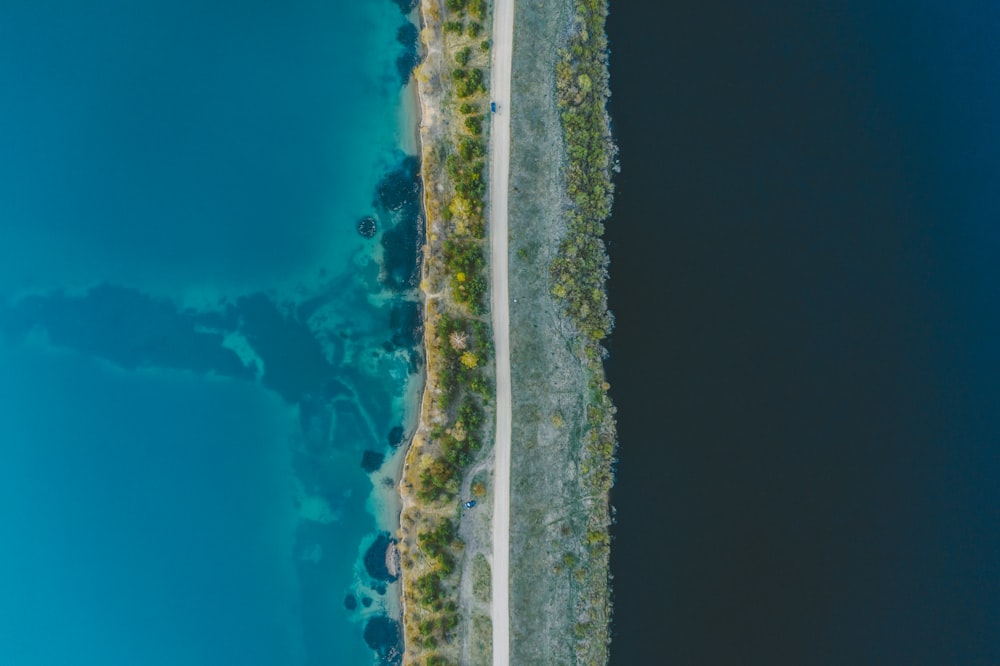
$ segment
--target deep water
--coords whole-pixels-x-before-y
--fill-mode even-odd
[[[400,2],[304,3],[103,0],[90,3],[15,1],[0,4],[0,526],[0,662],[21,666],[175,664],[325,665],[398,662],[398,584],[376,557],[397,517],[393,482],[400,446],[413,427],[412,389],[419,386],[421,325],[416,288],[421,227],[416,158],[403,152],[413,128],[400,125],[403,88],[414,60],[416,34]]]
[[[619,414],[621,445],[612,558],[615,607],[612,664],[1000,664],[1000,226],[1000,39],[1000,9],[994,1],[761,2],[611,3],[612,113],[623,164],[609,236],[612,260],[611,303],[617,320],[608,372]]]

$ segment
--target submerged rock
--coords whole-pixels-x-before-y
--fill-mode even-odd
[[[380,219],[392,221],[386,227],[381,237],[383,248],[382,267],[380,279],[386,286],[398,291],[413,289],[419,284],[423,237],[423,219],[421,207],[421,187],[419,175],[419,160],[413,156],[405,156],[396,167],[382,178],[378,186],[377,196],[373,204],[380,213]]]
[[[421,58],[419,53],[418,46],[419,32],[416,26],[411,23],[405,23],[398,31],[397,36],[397,40],[403,47],[403,51],[397,58],[396,63],[398,72],[400,76],[402,85],[407,84],[414,69],[419,63]]]
[[[395,4],[399,7],[400,11],[405,14],[408,14],[416,8],[419,3],[419,0],[393,0]]]
[[[367,622],[364,632],[364,638],[369,647],[379,653],[383,663],[396,664],[400,663],[397,657],[400,656],[402,646],[399,625],[396,621],[386,616],[377,616],[372,618]]]
[[[392,342],[395,348],[407,349],[417,347],[423,340],[423,328],[422,307],[420,303],[415,301],[402,301],[393,305],[390,314],[390,325],[393,331]]]
[[[390,540],[385,556],[386,560],[386,566],[387,570],[391,576],[398,577],[400,572],[401,564],[399,551],[396,543],[394,540]]]
[[[375,581],[393,582],[398,579],[398,574],[393,574],[387,565],[387,559],[386,554],[392,540],[388,532],[381,532],[366,552],[364,558],[365,566],[368,573]]]
[[[420,183],[419,179],[420,163],[417,157],[408,155],[401,159],[396,167],[384,175],[377,186],[377,194],[375,203],[386,211],[400,211],[407,203],[419,210],[419,203]]]
[[[376,234],[377,226],[375,218],[371,216],[365,216],[358,222],[357,227],[358,233],[365,238],[372,238]]]
[[[375,451],[367,450],[363,453],[361,465],[364,470],[369,473],[373,473],[379,469],[383,463],[385,458],[384,454]]]

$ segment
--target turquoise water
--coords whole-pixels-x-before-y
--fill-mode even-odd
[[[393,529],[399,445],[412,428],[414,391],[419,387],[419,321],[415,287],[420,208],[404,82],[415,33],[396,1],[317,3],[228,2],[15,0],[0,4],[0,528],[0,662],[22,665],[77,664],[359,664],[392,660],[398,590],[366,551]],[[358,233],[358,221],[370,215],[377,223],[373,239]]]

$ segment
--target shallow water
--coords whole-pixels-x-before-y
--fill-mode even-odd
[[[408,19],[391,0],[330,4],[127,2],[110,0],[85,8],[69,2],[11,2],[0,6],[0,311],[0,515],[6,547],[0,555],[0,661],[21,664],[366,664],[395,647],[391,621],[399,613],[395,586],[365,569],[365,550],[393,528],[392,458],[412,426],[412,396],[421,368],[419,311],[414,293],[420,219],[412,137],[401,85],[413,56]],[[367,215],[377,220],[374,239],[359,235],[356,224]]]

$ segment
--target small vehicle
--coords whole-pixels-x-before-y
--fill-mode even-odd
[[[470,509],[476,506],[477,504],[476,500],[470,500],[466,502],[465,501],[464,505],[466,509]]]
[[[497,113],[498,109],[498,105],[495,101],[491,101],[490,106],[492,114],[493,113]]]

